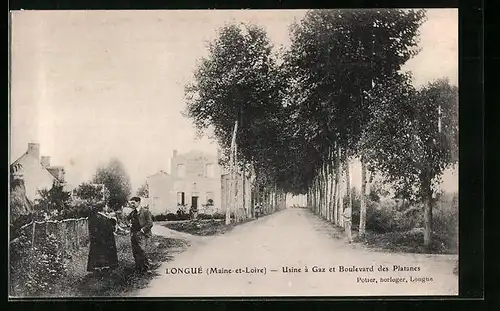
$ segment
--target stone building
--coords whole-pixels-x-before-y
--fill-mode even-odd
[[[61,166],[53,166],[51,165],[49,156],[40,156],[40,144],[36,143],[29,143],[27,151],[11,164],[14,165],[20,164],[20,166],[16,173],[18,175],[23,179],[26,191],[26,197],[32,202],[39,197],[38,191],[51,188],[54,182],[61,183],[65,183],[65,169]]]
[[[147,177],[147,182],[149,194],[149,198],[141,198],[141,205],[148,205],[150,212],[154,215],[164,214],[167,210],[171,210],[176,204],[172,204],[173,188],[172,184],[173,180],[169,174],[163,171],[159,172]]]
[[[191,151],[184,154],[180,154],[174,149],[171,161],[171,173],[160,172],[148,177],[147,181],[149,189],[149,202],[150,210],[153,214],[170,213],[176,213],[179,208],[184,208],[187,213],[192,206],[196,206],[200,213],[213,213],[220,211],[221,197],[221,169],[218,163],[218,159],[217,155],[208,154],[200,151]]]

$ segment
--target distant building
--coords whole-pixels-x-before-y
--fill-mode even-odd
[[[187,212],[193,206],[197,207],[200,213],[214,213],[220,209],[221,199],[221,169],[218,163],[218,159],[217,155],[208,154],[200,151],[192,151],[184,154],[180,154],[174,149],[171,161],[171,175],[161,171],[147,178],[147,182],[149,187],[149,202],[150,210],[153,214],[168,213],[176,213],[179,208],[183,206]]]
[[[164,214],[169,208],[172,204],[173,189],[171,176],[167,172],[161,171],[153,175],[147,177],[147,182],[149,193],[149,198],[141,198],[141,206],[149,205],[149,210],[153,215]]]
[[[32,202],[39,197],[38,191],[44,189],[50,189],[54,182],[64,184],[65,180],[65,169],[61,166],[51,166],[49,155],[40,157],[40,145],[37,143],[29,143],[27,151],[11,164],[13,165],[20,164],[20,169],[15,173],[23,178],[26,191],[26,197]]]

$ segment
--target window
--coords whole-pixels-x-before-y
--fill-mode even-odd
[[[212,205],[214,204],[214,197],[213,192],[207,192],[206,195],[206,201],[207,205],[211,206]]]
[[[185,177],[185,165],[183,164],[178,164],[177,167],[177,173],[178,177],[183,178]]]
[[[214,165],[212,164],[206,164],[206,177],[211,178],[213,178],[215,173],[214,172]]]
[[[177,204],[179,204],[184,205],[185,203],[185,193],[183,192],[177,192]]]

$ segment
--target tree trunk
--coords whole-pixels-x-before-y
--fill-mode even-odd
[[[232,188],[232,173],[231,171],[228,175],[228,184],[227,182],[228,188],[228,194],[226,202],[226,215],[225,224],[228,225],[229,225],[231,221],[230,214],[231,213],[232,197],[233,193]]]
[[[325,196],[324,191],[324,180],[323,182],[324,176],[324,163],[323,163],[320,168],[319,180],[320,190],[320,214],[321,218],[324,218],[324,200]]]
[[[314,197],[315,195],[314,210],[315,214],[319,213],[318,212],[318,192],[317,177],[315,177],[314,180]]]
[[[363,157],[361,157],[361,161],[362,179],[361,186],[360,205],[359,236],[362,237],[365,235],[366,221],[366,167],[365,162]]]
[[[326,216],[326,220],[330,221],[330,195],[331,197],[330,190],[330,154],[329,152],[327,160],[325,164],[325,186],[326,200],[325,198],[326,206],[325,210]]]
[[[243,189],[242,198],[242,207],[245,212],[246,217],[248,217],[248,212],[245,200],[246,200],[246,190],[245,186],[246,172],[246,164],[244,160],[243,159],[242,177],[242,191]]]
[[[275,199],[275,211],[279,210],[278,201],[278,191],[276,181],[274,185]]]
[[[342,175],[339,187],[339,191],[338,210],[338,214],[339,226],[343,227],[343,223],[344,224],[342,215],[344,203],[344,195],[342,187],[344,186],[344,182],[343,177]]]
[[[321,187],[321,176],[320,178],[321,172],[321,167],[318,171],[317,178],[318,196],[318,206],[317,213],[320,217],[321,215],[321,210],[322,204],[321,199],[322,201],[321,192],[322,192]]]
[[[423,183],[424,204],[424,245],[429,251],[431,246],[432,240],[432,218],[433,202],[432,195],[431,182],[428,177]]]
[[[306,200],[307,208],[310,208],[310,187],[308,187],[306,196]]]
[[[340,146],[338,146],[336,152],[337,152],[337,156],[335,158],[335,177],[334,204],[334,221],[336,225],[340,225],[339,212],[340,207],[339,209],[340,190],[340,159],[341,151]]]
[[[350,173],[350,169],[349,160],[346,152],[344,155],[346,163],[346,184],[347,184],[346,188],[347,194],[348,205],[352,210],[352,201],[351,188]]]
[[[334,205],[334,175],[333,177],[334,172],[333,165],[332,161],[329,162],[330,172],[330,191],[329,210],[329,219],[332,223],[334,221],[334,217],[333,215],[334,209],[333,211]]]

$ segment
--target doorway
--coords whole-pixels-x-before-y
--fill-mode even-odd
[[[192,196],[192,204],[191,204],[193,208],[198,209],[198,196]]]

